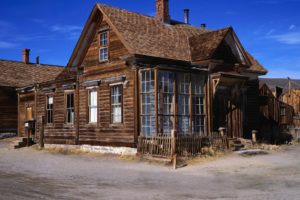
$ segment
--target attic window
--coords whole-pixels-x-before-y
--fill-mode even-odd
[[[99,56],[99,60],[100,62],[104,62],[108,60],[108,31],[105,31],[100,33],[100,43]]]

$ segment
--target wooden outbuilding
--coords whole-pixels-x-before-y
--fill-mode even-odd
[[[260,128],[259,130],[261,134],[259,135],[260,139],[267,142],[278,143],[286,142],[289,139],[287,138],[290,133],[289,131],[290,127],[293,127],[294,110],[292,106],[286,103],[281,100],[280,96],[276,96],[268,86],[266,83],[261,83],[260,92]]]
[[[260,80],[261,84],[266,84],[275,96],[283,102],[293,107],[294,113],[294,118],[293,123],[294,127],[299,128],[300,126],[300,80],[287,78],[263,78],[261,79]]]

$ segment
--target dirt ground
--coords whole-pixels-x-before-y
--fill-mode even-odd
[[[36,150],[32,148],[25,148],[18,150],[12,149],[7,140],[0,140],[0,200],[43,199],[73,199],[77,200],[82,199],[88,200],[93,199],[128,199],[132,200],[187,199],[265,199],[279,200],[290,199],[300,199],[300,146],[285,146],[281,152],[272,152],[267,155],[261,155],[249,157],[241,156],[235,153],[229,155],[213,161],[196,163],[174,171],[171,167],[158,164],[151,164],[134,160],[121,160],[111,156],[79,155],[66,155]]]

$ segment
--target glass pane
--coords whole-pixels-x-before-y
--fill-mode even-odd
[[[104,32],[100,34],[100,45],[103,46],[107,46],[108,44],[108,33],[106,32]]]
[[[189,95],[179,95],[178,102],[178,115],[189,115],[190,113],[190,100]]]
[[[142,132],[143,136],[150,136],[155,135],[156,132],[155,127],[155,117],[153,116],[142,116]]]
[[[178,124],[179,134],[188,134],[189,132],[190,121],[190,117],[188,116],[181,116],[183,117],[178,117],[179,122]]]
[[[97,108],[90,108],[90,122],[92,123],[96,123],[97,121]]]
[[[97,92],[95,91],[91,91],[90,94],[89,101],[90,99],[89,105],[92,106],[97,106]]]
[[[170,135],[172,130],[174,129],[174,117],[172,116],[160,116],[159,119],[159,131],[158,129],[159,134],[165,134]]]

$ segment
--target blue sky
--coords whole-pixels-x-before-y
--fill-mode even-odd
[[[210,29],[217,29],[232,25],[245,48],[257,58],[269,71],[268,77],[283,77],[300,78],[300,0],[212,0],[208,1],[196,0],[170,0],[170,14],[173,19],[179,20],[183,20],[183,8],[190,8],[191,12],[191,24],[197,26],[205,22]],[[42,63],[66,65],[76,43],[79,37],[81,31],[95,3],[98,2],[130,10],[149,15],[155,15],[155,0],[78,0],[1,0],[0,25],[0,59],[21,60],[21,52],[23,48],[31,48],[31,61],[34,62],[34,58],[39,55]]]

